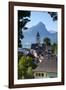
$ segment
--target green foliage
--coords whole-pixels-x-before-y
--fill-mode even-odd
[[[19,60],[22,56],[22,55],[23,54],[18,52],[18,62]]]
[[[33,74],[32,67],[28,67],[27,74],[27,78],[33,78]]]
[[[43,41],[44,43],[45,44],[48,46],[52,45],[51,44],[51,42],[50,38],[46,37],[46,39],[45,37]]]
[[[19,60],[18,67],[18,79],[33,78],[33,73],[32,69],[36,67],[37,66],[33,63],[32,58],[33,57],[23,55]]]
[[[57,54],[57,45],[58,44],[54,43],[52,45],[52,52],[55,54]]]
[[[55,21],[57,20],[57,12],[48,12],[52,18],[54,22]]]
[[[51,44],[51,40],[47,37],[46,38],[45,37],[43,41],[46,46],[46,49],[49,45],[50,47],[51,45],[52,53],[57,54],[57,43],[55,43]]]
[[[19,79],[24,78],[25,78],[24,75],[25,77],[26,71],[26,57],[24,56],[22,56],[19,61],[18,66],[18,77]]]
[[[21,40],[24,38],[22,30],[26,29],[25,30],[28,28],[24,26],[30,21],[28,17],[30,17],[30,11],[23,11],[19,10],[18,13],[18,47],[22,47]]]

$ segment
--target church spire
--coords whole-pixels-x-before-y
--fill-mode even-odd
[[[39,46],[40,44],[40,36],[39,32],[37,32],[36,37],[36,42]]]

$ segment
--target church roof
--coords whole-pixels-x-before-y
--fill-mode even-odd
[[[39,45],[37,44],[32,44],[31,47],[31,49],[37,49],[35,48]]]
[[[56,58],[52,60],[49,59],[45,60],[44,60],[38,65],[36,69],[32,70],[35,72],[55,72],[56,74],[57,70],[57,62]]]

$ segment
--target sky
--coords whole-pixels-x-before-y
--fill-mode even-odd
[[[57,21],[53,21],[53,20],[50,15],[46,12],[42,11],[39,11],[35,12],[37,11],[32,11],[31,14],[30,20],[32,20],[28,23],[27,24],[26,26],[30,28],[30,27],[34,26],[40,22],[43,22],[45,25],[48,31],[56,31],[57,33]]]
[[[27,25],[25,26],[29,28],[35,26],[40,22],[41,22],[45,25],[46,29],[50,32],[57,32],[57,21],[53,21],[53,20],[50,15],[46,12],[42,11],[31,11],[31,15],[29,19],[32,20],[26,24]],[[25,39],[25,33],[23,31],[24,39],[22,40],[22,44],[23,48],[27,48],[25,47],[30,48],[31,43],[29,43],[29,40],[28,41],[26,37]],[[28,29],[26,33],[30,32]],[[30,40],[30,36],[28,36],[28,40],[29,38]]]

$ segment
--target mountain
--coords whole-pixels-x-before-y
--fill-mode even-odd
[[[52,33],[46,29],[46,26],[41,22],[38,23],[38,24],[34,26],[23,32],[24,36],[23,42],[26,43],[36,43],[36,35],[38,31],[40,35],[40,37],[41,43],[45,37],[47,37],[51,39],[51,42],[56,42],[57,44],[57,32]]]

